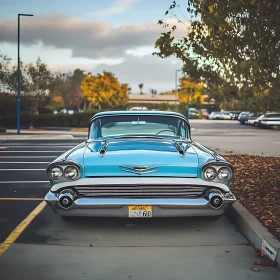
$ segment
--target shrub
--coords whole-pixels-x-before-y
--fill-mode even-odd
[[[34,127],[88,127],[90,118],[99,111],[97,111],[96,109],[96,111],[84,112],[80,113],[68,114],[44,114],[37,115],[32,117],[32,123]]]
[[[17,126],[17,115],[12,115],[10,116],[0,116],[0,126],[8,128],[16,128]],[[32,119],[32,115],[29,113],[21,113],[20,124],[21,122],[21,127],[28,127],[29,129]]]

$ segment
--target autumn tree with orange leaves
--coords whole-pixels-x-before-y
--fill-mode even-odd
[[[117,108],[125,108],[128,103],[128,95],[129,89],[128,84],[124,84],[120,83],[116,77],[110,72],[103,71],[103,74],[92,75],[91,73],[85,76],[81,84],[80,88],[82,96],[91,103],[95,107],[100,108],[106,108],[110,109]]]
[[[204,87],[202,83],[200,83],[193,81],[187,76],[186,76],[180,79],[180,88],[178,92],[178,97],[180,104],[184,103],[184,104],[188,103],[188,99],[189,97],[190,104],[194,105],[195,104],[196,106],[202,103],[204,100],[202,92]]]

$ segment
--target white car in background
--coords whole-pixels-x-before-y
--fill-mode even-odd
[[[232,119],[232,115],[228,112],[219,112],[215,111],[217,112],[212,112],[209,116],[208,118],[214,120],[230,120]]]
[[[257,125],[258,121],[261,116],[257,117],[258,116],[250,116],[248,119],[247,124],[250,125]]]
[[[128,110],[130,111],[147,111],[148,110],[147,107],[133,107]]]
[[[190,108],[189,111],[189,115],[192,116],[199,117],[199,114],[197,109],[195,108]]]
[[[215,119],[220,119],[221,112],[215,111],[211,113],[208,117],[208,119],[214,120]]]
[[[221,112],[220,115],[220,119],[225,120],[231,120],[232,118],[232,114],[228,112]]]
[[[280,113],[276,112],[272,113],[267,113],[259,117],[259,119],[257,125],[264,128],[273,127],[280,128]]]

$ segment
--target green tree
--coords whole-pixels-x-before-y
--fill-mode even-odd
[[[8,57],[0,52],[0,91],[3,92],[7,89],[6,86],[7,77],[9,72],[9,66],[11,58]]]
[[[27,73],[26,81],[27,85],[27,94],[32,96],[31,111],[34,113],[38,113],[40,109],[44,108],[49,100],[50,93],[52,89],[54,81],[54,78],[52,74],[48,69],[46,64],[42,63],[41,59],[39,57],[34,64],[30,63],[27,67],[26,73]]]
[[[110,72],[103,71],[103,74],[92,75],[91,73],[85,76],[81,84],[80,89],[83,97],[89,101],[93,106],[100,108],[111,108],[109,109],[118,108],[124,108],[128,103],[128,95],[129,89],[128,84],[121,84],[115,76]]]
[[[279,95],[280,79],[279,75],[280,69],[279,65],[280,57],[279,47],[280,35],[280,1],[264,0],[241,0],[237,1],[213,0],[189,0],[186,8],[190,18],[190,25],[187,24],[176,14],[178,10],[182,11],[180,6],[174,1],[165,13],[179,19],[178,23],[172,27],[161,19],[158,23],[168,28],[155,43],[158,50],[155,54],[162,58],[174,55],[184,63],[183,71],[196,79],[202,79],[208,85],[208,92],[214,91],[219,87],[233,87],[237,85],[240,91],[259,92],[263,94],[268,89],[271,96]],[[178,38],[175,33],[178,26],[186,30],[185,35]]]
[[[67,108],[68,109],[72,109],[78,112],[81,108],[82,103],[84,102],[84,98],[82,96],[80,88],[81,83],[85,75],[84,76],[84,71],[79,69],[75,69],[73,73],[59,73],[55,76],[54,85],[52,91],[52,98],[56,97],[61,96],[63,102],[54,102],[56,103],[53,103],[58,105],[63,103],[63,106]],[[60,100],[58,99],[56,98],[56,100]]]
[[[144,85],[145,84],[141,83],[138,85],[140,90],[140,94],[143,94],[142,90],[144,86]]]

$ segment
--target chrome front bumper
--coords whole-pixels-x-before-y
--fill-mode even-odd
[[[194,198],[97,198],[87,197],[74,199],[72,206],[67,209],[63,209],[58,202],[58,193],[52,191],[60,190],[56,184],[48,193],[45,198],[45,201],[51,206],[54,211],[62,216],[79,216],[102,217],[128,217],[128,206],[139,205],[147,205],[152,206],[152,217],[180,217],[203,216],[219,216],[223,214],[229,205],[235,202],[236,198],[228,191],[227,194],[231,194],[223,197],[223,205],[218,209],[213,209],[207,199],[202,197]],[[196,179],[200,184],[200,179]],[[76,187],[79,184],[75,183]]]

